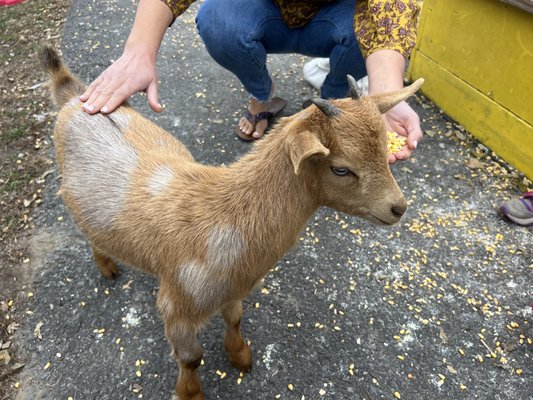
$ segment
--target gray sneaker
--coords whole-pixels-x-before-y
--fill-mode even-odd
[[[533,191],[524,194],[521,198],[509,200],[503,203],[500,209],[503,214],[510,220],[520,225],[525,226],[533,226]]]

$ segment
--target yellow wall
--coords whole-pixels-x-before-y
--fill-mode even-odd
[[[524,11],[496,0],[425,0],[420,21],[417,44],[411,59],[409,75],[412,80],[421,77],[427,79],[421,91],[476,137],[508,162],[533,179],[533,15]]]

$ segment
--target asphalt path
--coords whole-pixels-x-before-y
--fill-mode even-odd
[[[533,399],[532,323],[533,231],[506,222],[497,212],[502,200],[518,196],[514,183],[521,177],[502,161],[496,159],[422,95],[408,101],[420,113],[426,136],[412,158],[391,167],[409,202],[409,210],[399,225],[386,229],[326,208],[317,211],[302,234],[298,245],[281,260],[259,289],[246,302],[242,329],[254,352],[253,372],[242,376],[229,364],[223,346],[223,321],[217,316],[200,336],[205,351],[204,364],[200,369],[207,399]],[[150,276],[124,267],[118,280],[109,283],[97,272],[87,243],[74,226],[61,200],[55,194],[60,183],[57,171],[50,176],[37,227],[31,239],[32,293],[28,321],[19,333],[26,365],[21,376],[20,399],[171,399],[177,373],[154,302],[159,282]],[[248,151],[251,145],[238,140],[232,132],[248,99],[237,80],[210,59],[196,31],[194,20],[197,3],[168,30],[159,57],[160,95],[166,111],[157,115],[147,108],[145,98],[137,94],[131,102],[145,115],[180,139],[200,162],[217,165],[230,163]],[[62,39],[64,61],[87,83],[120,55],[134,16],[134,2],[123,0],[106,2],[73,0]],[[283,55],[268,58],[279,96],[289,100],[283,116],[298,112],[303,101],[317,94],[302,79],[303,56]]]

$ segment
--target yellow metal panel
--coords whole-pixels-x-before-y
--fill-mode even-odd
[[[416,50],[481,92],[526,121],[533,122],[533,15],[515,7],[496,0],[424,0],[419,30],[419,39]]]
[[[533,180],[533,126],[531,122],[519,118],[514,114],[456,75],[419,52],[415,52],[411,63],[410,76],[414,79],[422,76],[426,79],[422,91],[450,116],[461,123],[466,129],[508,162],[524,173]],[[531,101],[527,102],[531,106]]]

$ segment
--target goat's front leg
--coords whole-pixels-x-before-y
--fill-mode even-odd
[[[244,372],[249,372],[252,367],[252,358],[251,351],[248,345],[241,336],[240,327],[243,311],[242,302],[241,300],[228,303],[221,311],[225,321],[226,326],[224,343],[228,353],[229,359],[232,365]]]
[[[191,320],[181,315],[177,312],[176,301],[168,293],[160,290],[157,302],[158,307],[161,313],[165,326],[165,334],[171,346],[179,368],[179,373],[176,385],[176,393],[179,400],[204,400],[205,398],[201,390],[201,382],[198,367],[200,366],[203,354],[203,349],[197,338],[201,324]]]
[[[181,323],[175,320],[165,320],[165,333],[171,345],[179,367],[179,373],[176,385],[176,393],[179,400],[204,400],[205,398],[201,389],[201,382],[198,367],[200,366],[203,354],[203,350],[197,338],[198,331],[192,328],[187,327],[187,323]]]

